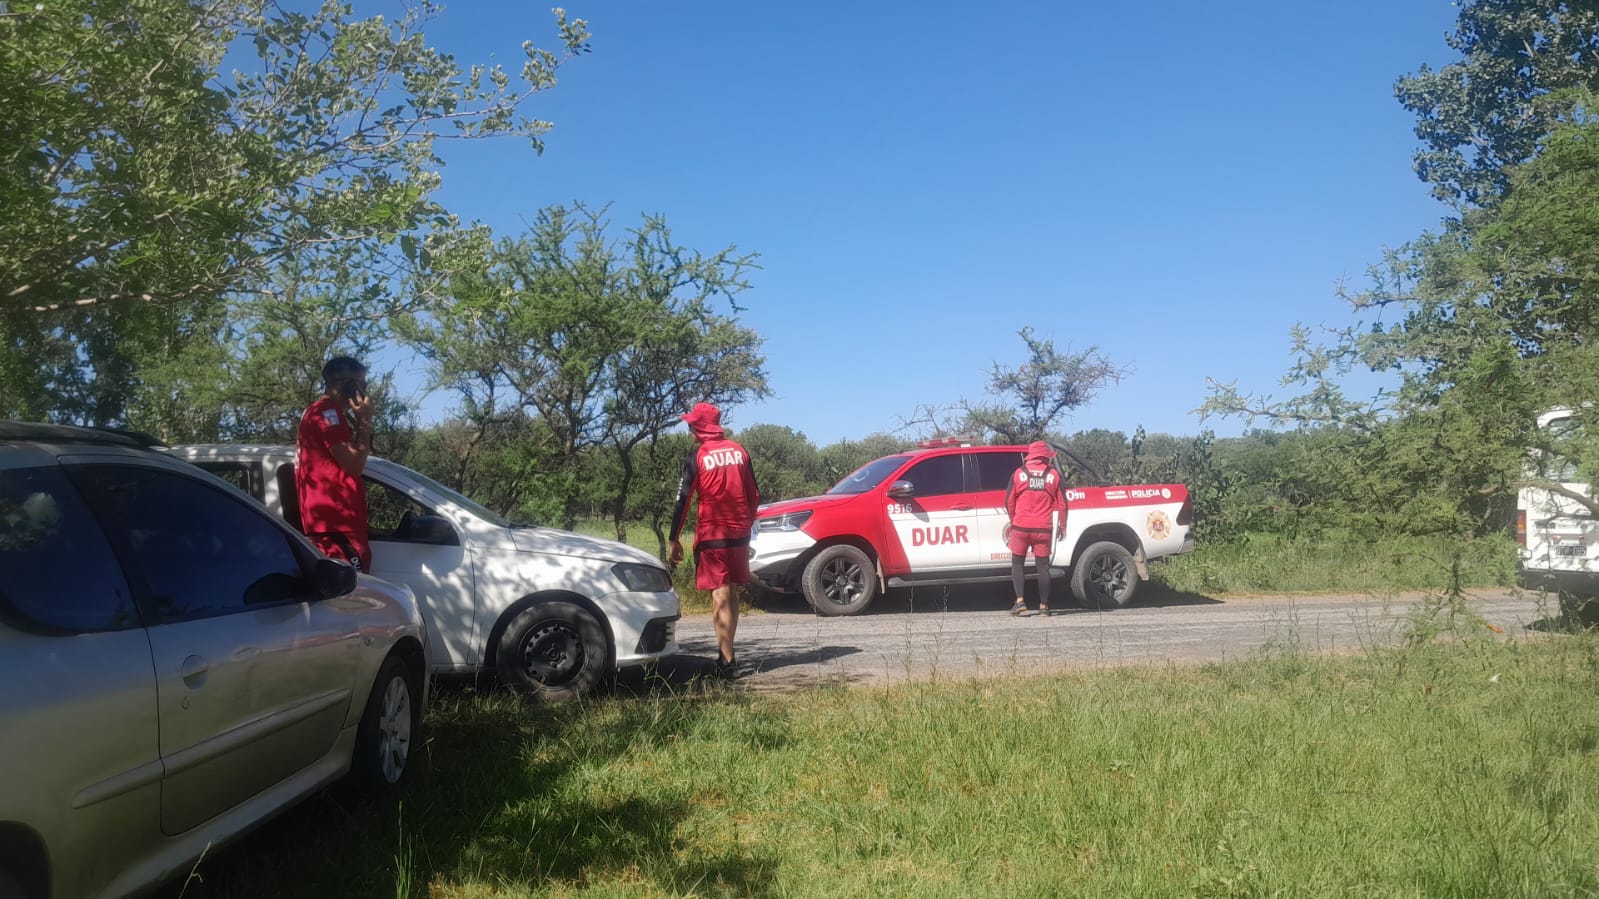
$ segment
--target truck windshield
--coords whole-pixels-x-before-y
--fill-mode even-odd
[[[908,456],[901,454],[881,458],[863,466],[842,480],[828,491],[826,495],[851,495],[864,493],[878,486],[907,460]]]

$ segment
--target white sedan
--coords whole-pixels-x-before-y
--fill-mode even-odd
[[[550,528],[519,526],[440,483],[396,463],[373,456],[365,469],[374,575],[412,588],[423,611],[431,642],[433,670],[438,673],[494,672],[502,681],[540,701],[561,702],[589,693],[619,668],[646,664],[678,651],[674,630],[681,610],[668,570],[652,555],[623,543]],[[223,445],[177,446],[169,451],[237,485],[294,526],[300,526],[294,482],[295,450],[291,447]]]

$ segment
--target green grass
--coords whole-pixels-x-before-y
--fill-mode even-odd
[[[430,742],[402,805],[343,802],[335,793],[318,798],[201,866],[189,897],[399,896],[438,899],[540,896],[1442,896],[1527,897],[1599,895],[1599,637],[1582,633],[1510,642],[1473,638],[1418,642],[1407,649],[1333,658],[1279,652],[1228,664],[1090,670],[1066,676],[764,694],[700,684],[552,710],[528,708],[503,695],[447,694],[433,711]]]
[[[1443,538],[1395,538],[1378,544],[1335,535],[1322,539],[1291,539],[1268,535],[1251,535],[1247,540],[1214,544],[1200,542],[1194,553],[1169,559],[1154,566],[1151,573],[1175,590],[1205,594],[1332,592],[1379,593],[1406,590],[1447,590],[1458,553],[1460,587],[1508,586],[1513,583],[1517,556],[1516,544],[1509,537],[1497,536],[1465,542]]]

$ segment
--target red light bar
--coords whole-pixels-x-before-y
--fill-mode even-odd
[[[932,438],[918,441],[917,447],[926,449],[948,447],[971,446],[970,438],[950,436],[952,437]]]

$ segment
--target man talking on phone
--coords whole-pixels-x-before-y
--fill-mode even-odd
[[[302,531],[326,556],[349,563],[359,571],[370,572],[372,562],[368,531],[368,511],[363,472],[372,450],[373,403],[367,393],[367,368],[353,357],[341,356],[329,360],[323,370],[324,395],[305,409],[298,430],[296,485]]]

